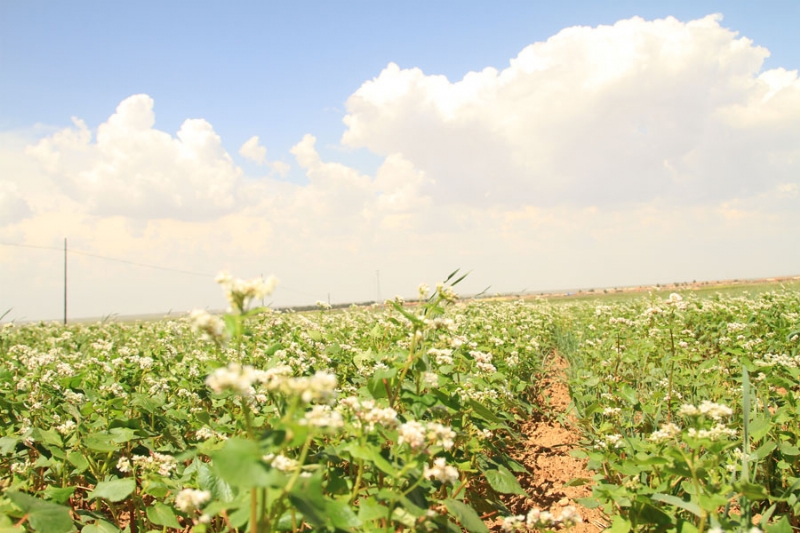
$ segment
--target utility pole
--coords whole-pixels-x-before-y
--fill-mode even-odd
[[[67,292],[68,288],[67,281],[67,238],[64,238],[64,286],[63,284],[64,291],[63,300],[63,324],[67,326],[67,304],[68,300],[67,297],[68,293]]]
[[[376,269],[376,282],[377,294],[376,303],[380,303],[381,301],[380,277],[380,271]]]

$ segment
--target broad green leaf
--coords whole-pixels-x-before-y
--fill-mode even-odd
[[[450,513],[455,516],[464,528],[471,533],[489,533],[488,529],[474,509],[460,501],[447,498],[443,502]]]
[[[787,516],[783,516],[780,520],[772,524],[766,525],[764,529],[766,533],[793,533],[793,529],[791,525]]]
[[[172,508],[160,502],[157,502],[147,508],[146,513],[148,518],[153,524],[177,529],[181,529],[181,526],[178,522],[175,514]]]
[[[226,441],[222,449],[211,454],[215,471],[218,476],[233,487],[247,488],[268,486],[270,478],[261,459],[262,454],[256,442],[237,438],[232,438]]]
[[[783,455],[790,456],[795,456],[800,455],[800,449],[797,447],[784,442],[781,442],[779,446],[780,451]]]
[[[396,476],[398,472],[388,460],[383,457],[377,449],[367,446],[362,446],[356,443],[353,443],[344,448],[355,458],[372,462],[378,468],[385,473],[392,476]]]
[[[96,486],[94,490],[89,493],[89,499],[103,498],[111,502],[118,502],[125,499],[134,492],[136,485],[134,478],[124,478],[122,479],[116,479],[109,481],[99,482]]]
[[[749,434],[751,439],[757,442],[767,435],[772,426],[771,421],[766,417],[755,417],[749,424]]]
[[[374,498],[371,497],[367,498],[362,498],[359,502],[358,518],[363,522],[367,522],[373,520],[385,518],[389,517],[389,508],[379,503]]]
[[[68,507],[54,504],[31,496],[20,492],[9,492],[5,495],[28,516],[28,522],[33,530],[39,533],[67,533],[74,530],[74,525],[70,515],[70,511]]]
[[[76,467],[78,473],[85,471],[89,467],[89,463],[83,453],[77,452],[70,452],[67,456],[67,461],[71,464]]]
[[[688,502],[677,497],[670,495],[659,493],[651,495],[651,500],[659,501],[685,510],[700,518],[703,516],[703,511],[698,505],[692,502]]]
[[[631,524],[628,520],[621,516],[617,514],[612,521],[611,526],[608,530],[608,533],[628,533],[631,529]]]
[[[112,435],[105,433],[93,433],[85,436],[82,440],[83,445],[87,448],[94,451],[106,453],[109,452],[113,452],[119,449],[119,445],[113,442]]]
[[[734,488],[747,498],[754,501],[758,501],[766,499],[770,496],[769,495],[766,489],[760,485],[748,482],[734,483]]]
[[[44,493],[47,498],[54,503],[59,504],[63,504],[67,502],[76,489],[74,486],[61,488],[52,486],[48,486],[45,490]]]
[[[20,439],[15,437],[2,437],[0,440],[0,454],[5,455],[9,454],[15,451],[16,446]]]
[[[626,400],[626,401],[632,405],[635,405],[639,403],[637,392],[629,384],[624,384],[619,391],[619,396]]]
[[[303,515],[307,521],[316,527],[323,527],[327,522],[327,502],[322,489],[321,471],[313,475],[309,478],[302,478],[300,482],[292,488],[289,497],[291,502]]]
[[[98,520],[93,524],[87,525],[82,528],[81,533],[118,533],[120,532],[119,528],[108,522],[103,520]]]
[[[496,469],[486,470],[483,472],[491,487],[497,492],[505,494],[515,494],[527,496],[527,494],[522,488],[517,480],[514,476],[508,469],[501,465]]]
[[[226,502],[234,500],[234,496],[230,485],[214,474],[210,466],[206,463],[195,460],[197,479],[200,489],[211,492],[213,500]]]
[[[361,522],[347,502],[343,502],[328,499],[325,504],[325,510],[333,525],[339,529],[352,531],[355,528],[361,526]]]
[[[765,458],[777,448],[777,446],[775,442],[771,440],[766,440],[753,454],[756,460],[761,460]]]
[[[53,429],[46,430],[38,428],[34,428],[32,435],[37,442],[53,445],[59,447],[63,447],[63,442],[60,435]]]

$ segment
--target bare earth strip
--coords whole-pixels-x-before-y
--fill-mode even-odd
[[[578,486],[565,486],[569,481],[580,478],[591,479],[592,474],[586,468],[586,460],[573,458],[569,453],[579,447],[580,434],[567,412],[571,401],[565,379],[566,361],[560,358],[553,362],[540,399],[542,405],[549,405],[553,415],[530,420],[522,426],[523,438],[512,455],[514,459],[525,465],[531,474],[524,474],[517,479],[530,497],[512,496],[504,502],[513,513],[524,515],[531,507],[549,511],[558,517],[563,508],[570,505],[576,507],[584,521],[568,531],[578,533],[596,533],[609,523],[608,518],[598,509],[588,509],[576,503],[576,499],[591,496],[591,488],[589,484]],[[501,531],[499,522],[490,524],[492,531]]]

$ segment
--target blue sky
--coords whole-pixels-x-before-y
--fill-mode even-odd
[[[283,282],[275,296],[278,304],[300,304],[333,294],[337,302],[374,298],[374,272],[381,268],[385,292],[412,295],[418,282],[430,282],[458,266],[475,270],[465,290],[579,287],[796,273],[800,255],[783,247],[798,213],[798,85],[800,3],[794,2],[226,2],[50,2],[6,0],[0,4],[0,207],[0,242],[55,247],[67,236],[83,251],[200,272],[229,268],[242,277],[273,271]],[[218,306],[214,284],[122,269],[114,272],[88,261],[76,265],[76,313],[88,315]],[[16,317],[45,318],[58,314],[52,260],[0,246],[4,274],[25,281],[3,293],[0,307],[15,308]],[[92,295],[101,279],[105,292],[129,284],[116,300]],[[685,249],[683,258],[660,259],[664,249]],[[655,22],[673,16],[674,25]]]
[[[389,62],[458,80],[467,73],[488,67],[503,68],[525,45],[548,38],[567,26],[610,24],[636,15],[648,19],[672,16],[686,21],[714,13],[724,14],[723,24],[771,50],[764,67],[800,68],[800,51],[796,24],[800,17],[800,3],[792,1],[775,2],[707,1],[661,2],[620,1],[540,2],[523,1],[479,2],[434,1],[162,2],[52,2],[7,0],[0,5],[2,62],[0,130],[26,128],[33,124],[65,126],[76,115],[95,128],[124,97],[144,92],[156,99],[158,128],[174,132],[187,117],[202,117],[211,122],[232,151],[251,136],[258,134],[270,152],[291,162],[288,151],[306,132],[313,131],[323,145],[337,143],[343,130],[344,101],[366,80],[376,76]],[[359,162],[377,164],[375,159],[363,154]]]

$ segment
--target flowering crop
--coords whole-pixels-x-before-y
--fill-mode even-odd
[[[555,320],[548,306],[459,303],[451,276],[415,307],[394,299],[381,310],[353,309],[337,313],[321,305],[317,313],[283,313],[251,306],[272,289],[275,281],[241,281],[223,273],[218,279],[232,306],[224,317],[196,310],[184,320],[129,324],[3,326],[0,335],[3,370],[0,374],[0,481],[5,497],[0,499],[0,528],[13,523],[56,533],[89,527],[112,533],[130,524],[131,531],[192,528],[198,533],[235,530],[264,531],[336,530],[357,531],[394,530],[435,531],[463,527],[470,531],[487,531],[474,508],[498,505],[501,493],[524,492],[508,469],[525,469],[506,454],[505,439],[512,436],[522,413],[531,412],[544,356],[551,345],[545,325]]]

